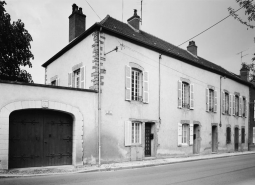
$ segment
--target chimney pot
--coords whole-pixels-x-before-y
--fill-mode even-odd
[[[197,56],[197,46],[195,45],[195,41],[189,41],[189,45],[187,46],[187,50],[193,54],[193,55]]]
[[[242,64],[242,68],[240,70],[240,75],[241,79],[246,80],[244,81],[249,81],[249,69],[247,65],[246,64]]]

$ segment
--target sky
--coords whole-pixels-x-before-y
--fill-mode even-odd
[[[34,55],[34,60],[31,61],[33,66],[32,68],[26,68],[31,75],[35,83],[44,84],[44,77],[45,73],[44,68],[40,66],[68,44],[69,28],[69,16],[72,12],[72,4],[82,7],[83,12],[86,16],[86,29],[92,26],[95,22],[99,22],[108,15],[126,23],[128,18],[133,15],[133,9],[137,9],[141,17],[141,0],[42,0],[6,0],[5,10],[11,15],[11,21],[16,21],[20,18],[33,39],[31,43],[31,50]],[[142,22],[141,29],[146,32],[151,34],[177,46],[186,41],[228,16],[228,6],[238,10],[239,7],[235,0],[143,0],[142,13]],[[242,62],[251,63],[251,59],[255,51],[255,29],[249,29],[233,18],[234,17],[230,17],[215,26],[192,40],[194,40],[198,48],[198,55],[234,73],[238,74],[241,67],[241,57],[240,52],[243,51],[243,55]],[[238,13],[245,19],[244,11],[242,8]],[[179,47],[186,49],[188,42]]]

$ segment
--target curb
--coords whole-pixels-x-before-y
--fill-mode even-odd
[[[180,158],[180,160],[178,161],[160,162],[152,164],[145,164],[129,166],[115,167],[104,168],[90,169],[79,170],[70,172],[51,173],[37,174],[25,174],[21,175],[9,174],[5,174],[1,175],[0,173],[0,178],[9,178],[28,177],[44,176],[59,175],[71,174],[82,173],[100,172],[111,171],[117,171],[122,170],[135,169],[151,167],[167,165],[172,164],[188,162],[197,161],[207,160],[211,160],[219,158],[234,157],[234,156],[245,155],[255,154],[255,151],[247,151],[249,152],[235,153],[229,153],[229,155],[218,156],[216,155],[209,155],[203,158],[184,158]]]

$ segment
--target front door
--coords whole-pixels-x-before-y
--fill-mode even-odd
[[[194,125],[193,141],[193,153],[195,154],[199,154],[200,150],[200,129],[199,125],[196,124],[197,125]]]
[[[26,110],[21,110],[12,112],[10,116],[9,138],[9,168],[16,168],[33,167],[46,166],[65,165],[72,164],[72,117],[65,113],[50,110],[32,109],[28,109]]]
[[[151,138],[152,140],[151,135],[151,125],[150,123],[146,123],[145,126],[145,157],[150,157],[151,155]]]
[[[235,147],[234,145],[235,148],[235,151],[238,151],[239,145],[239,130],[236,126],[235,130],[234,141],[235,145],[234,143]]]
[[[217,126],[213,125],[215,126],[212,126],[212,152],[217,152],[218,148],[218,139]]]

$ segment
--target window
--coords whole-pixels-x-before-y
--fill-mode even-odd
[[[125,66],[125,72],[126,76],[125,83],[125,100],[131,101],[131,100],[135,101],[139,101],[145,103],[149,103],[149,74],[147,71],[143,71],[135,67]],[[135,65],[138,66],[140,65]]]
[[[132,86],[131,95],[131,99],[137,101],[142,101],[142,72],[140,70],[132,68],[132,77],[131,75],[132,81]]]
[[[235,107],[235,111],[234,114],[235,116],[239,116],[239,96],[236,95],[234,96],[235,102],[233,106]]]
[[[178,123],[178,146],[183,146],[181,145],[185,146],[189,144],[189,145],[193,145],[193,124],[184,123],[182,124],[183,123]]]
[[[79,88],[84,88],[82,89],[86,88],[85,85],[85,76],[86,78],[85,72],[86,74],[85,66],[81,66],[81,64],[78,65],[80,66],[75,65],[75,70],[69,73],[68,74],[68,87]]]
[[[245,128],[241,128],[241,143],[245,143]]]
[[[53,86],[56,86],[56,80],[55,80],[51,82],[52,87]]]
[[[137,145],[141,144],[141,134],[142,122],[136,121],[125,121],[125,146]]]
[[[213,87],[211,88],[206,88],[206,111],[209,112],[217,112],[217,91],[213,89],[215,88]]]
[[[229,115],[230,114],[230,110],[229,112],[230,108],[230,100],[229,102],[230,97],[228,93],[227,92],[224,94],[225,98],[225,114]]]
[[[134,144],[140,144],[141,142],[141,123],[137,122],[132,122],[132,139],[131,143]]]
[[[242,115],[243,117],[247,117],[247,108],[246,99],[247,98],[243,97],[243,102],[242,106],[243,104]]]
[[[178,81],[178,108],[181,108],[194,109],[194,85],[187,82],[182,81]]]
[[[229,144],[231,143],[231,128],[229,127],[227,127],[226,132],[226,143]]]
[[[182,144],[188,144],[188,124],[183,124],[182,127]]]

